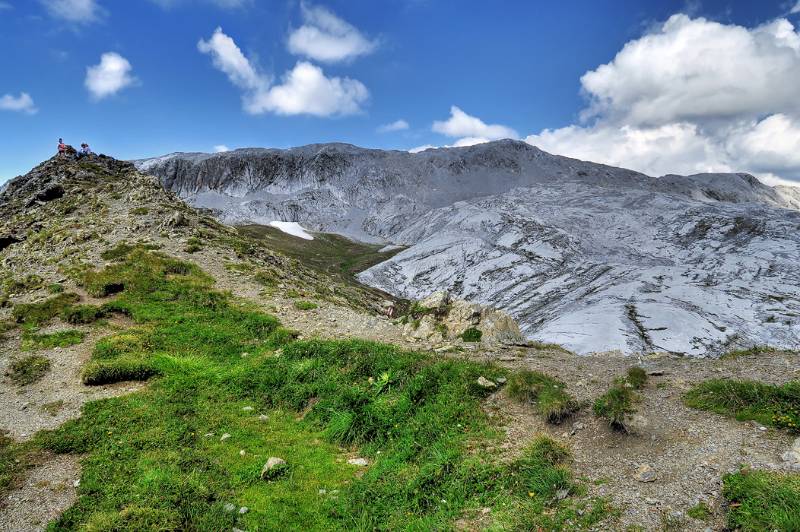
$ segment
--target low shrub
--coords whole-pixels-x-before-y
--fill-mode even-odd
[[[566,385],[562,382],[555,379],[543,373],[535,371],[523,370],[510,375],[506,389],[509,396],[518,401],[534,405],[539,413],[550,423],[557,424],[561,422],[579,409],[579,403],[565,391]]]
[[[646,372],[642,367],[635,366],[628,369],[626,379],[629,384],[635,389],[638,390],[644,387],[648,380],[648,376]]]
[[[465,342],[480,342],[482,337],[482,331],[474,327],[470,327],[464,331],[461,335],[462,340]]]
[[[626,383],[625,379],[617,379],[609,390],[594,402],[593,410],[595,415],[606,420],[613,429],[625,432],[627,431],[626,421],[628,416],[636,411],[633,406],[635,396],[631,387]]]
[[[45,357],[37,355],[31,355],[11,362],[9,376],[12,381],[18,385],[28,385],[36,382],[43,377],[51,367],[51,363],[49,359]]]

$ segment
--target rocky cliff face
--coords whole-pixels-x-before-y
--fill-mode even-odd
[[[796,348],[800,345],[800,277],[794,267],[800,257],[798,198],[794,190],[768,187],[748,174],[707,174],[653,178],[635,172],[552,155],[521,142],[504,141],[465,148],[430,150],[418,154],[362,149],[347,145],[318,145],[286,150],[242,150],[221,154],[178,154],[136,162],[140,169],[158,176],[166,186],[197,206],[213,208],[225,221],[263,223],[279,219],[360,239],[406,245],[408,249],[361,274],[362,281],[398,295],[420,299],[444,288],[456,297],[501,308],[516,318],[527,337],[560,344],[579,352],[621,350],[626,352],[667,351],[701,356],[720,352],[732,346],[762,344]]]

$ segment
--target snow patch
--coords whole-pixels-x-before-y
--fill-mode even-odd
[[[268,226],[274,227],[287,234],[307,240],[314,240],[313,236],[308,233],[306,229],[296,222],[271,221]]]

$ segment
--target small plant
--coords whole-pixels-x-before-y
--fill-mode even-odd
[[[506,388],[510,397],[518,401],[534,405],[539,413],[550,423],[557,424],[561,422],[579,409],[579,403],[565,391],[566,384],[540,372],[526,370],[522,370],[511,375]]]
[[[783,531],[800,530],[800,475],[794,474],[742,469],[741,471],[723,476],[723,497],[729,502],[728,523],[729,530],[766,531],[778,530]]]
[[[627,374],[626,380],[634,389],[638,390],[644,387],[648,380],[648,376],[646,372],[642,367],[635,366],[628,369]]]
[[[483,334],[480,330],[474,327],[470,327],[464,331],[461,335],[462,340],[465,342],[480,342]]]
[[[548,500],[555,498],[559,491],[568,494],[574,489],[571,472],[566,466],[571,458],[568,450],[548,436],[537,436],[523,453],[521,457],[511,464],[510,469],[511,476],[510,485],[511,490],[519,493],[524,496],[532,497],[536,496]]]
[[[130,212],[130,214],[139,216],[143,215],[147,215],[149,213],[149,209],[145,207],[139,207],[132,209]]]
[[[202,241],[198,238],[192,237],[188,239],[186,248],[183,250],[187,253],[192,254],[202,250]]]
[[[447,338],[449,333],[447,325],[443,323],[436,323],[434,326],[434,330],[439,333],[440,333],[442,338],[445,339]]]
[[[305,311],[317,309],[318,305],[312,302],[303,300],[298,300],[293,303],[296,309]]]
[[[84,339],[86,335],[84,332],[76,330],[68,330],[47,334],[40,334],[28,332],[23,333],[21,348],[24,352],[36,349],[48,349],[56,347],[64,348],[81,343]]]
[[[64,292],[64,286],[58,283],[54,283],[47,286],[48,290],[51,294],[59,294]]]
[[[135,249],[135,246],[123,242],[112,248],[106,250],[101,253],[101,258],[108,261],[115,260],[121,260],[126,258],[131,251]]]
[[[101,307],[90,305],[77,305],[66,308],[62,313],[62,319],[68,323],[75,325],[89,324],[107,316],[107,311]]]
[[[54,417],[62,410],[65,404],[63,400],[58,400],[56,401],[50,402],[43,404],[40,408],[42,411]]]
[[[712,511],[706,503],[701,501],[696,505],[688,509],[686,513],[690,517],[702,521],[708,521],[712,517],[713,513]]]
[[[738,349],[727,352],[721,356],[721,359],[734,359],[745,356],[766,354],[777,351],[772,347],[764,345],[757,345],[747,348]]]
[[[42,378],[50,368],[51,364],[50,360],[45,357],[37,355],[32,355],[14,361],[11,363],[9,376],[12,381],[18,385],[28,385],[36,382]]]
[[[626,421],[628,416],[636,411],[633,407],[634,395],[632,388],[628,386],[626,380],[620,378],[615,381],[613,386],[603,395],[594,402],[593,410],[595,415],[606,420],[613,429],[625,432],[627,432]]]

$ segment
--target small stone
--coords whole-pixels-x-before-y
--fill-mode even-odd
[[[225,441],[231,437],[232,436],[228,433],[225,433],[221,436],[220,441]]]
[[[481,509],[481,513],[484,515],[489,515],[487,514],[491,513],[491,508],[485,507]]]
[[[80,480],[78,479],[73,482],[73,487],[77,488],[78,487],[80,486]]]
[[[246,514],[249,510],[249,508],[247,507],[241,507],[238,513],[241,515]]]
[[[251,354],[247,352],[242,352],[240,356],[243,358],[245,358],[249,356]]]
[[[558,500],[564,500],[569,494],[569,490],[567,489],[558,489],[556,493],[555,498]]]
[[[654,469],[648,464],[642,464],[637,470],[634,477],[637,481],[645,483],[654,482],[656,479],[656,473]]]
[[[656,499],[650,498],[646,498],[645,501],[648,505],[654,505],[658,504],[658,501]]]
[[[503,377],[500,377],[496,379],[497,384],[502,385],[506,383],[507,382],[507,378]]]
[[[241,451],[240,449],[240,453],[239,451],[240,456],[244,457],[246,455],[246,451],[242,449]]]
[[[265,421],[269,420],[269,416],[264,414],[262,414],[257,418],[261,421]]]
[[[227,512],[232,512],[236,510],[236,506],[234,504],[230,503],[226,503],[223,508]]]
[[[246,406],[242,408],[243,411],[248,412],[252,411],[255,409],[251,406]]]
[[[214,433],[208,433],[204,434],[204,437],[213,437],[214,435]]]
[[[477,384],[482,387],[486,389],[492,389],[496,388],[497,385],[493,382],[489,380],[482,376],[480,376],[477,381]]]
[[[323,495],[327,494],[327,490],[325,489],[319,489],[319,495]]]
[[[355,459],[350,459],[349,458],[348,463],[352,465],[363,467],[367,466],[369,463],[367,459],[363,458],[353,458]]]
[[[270,457],[263,467],[261,473],[261,478],[267,480],[279,476],[288,466],[287,462],[283,459],[278,457]]]

